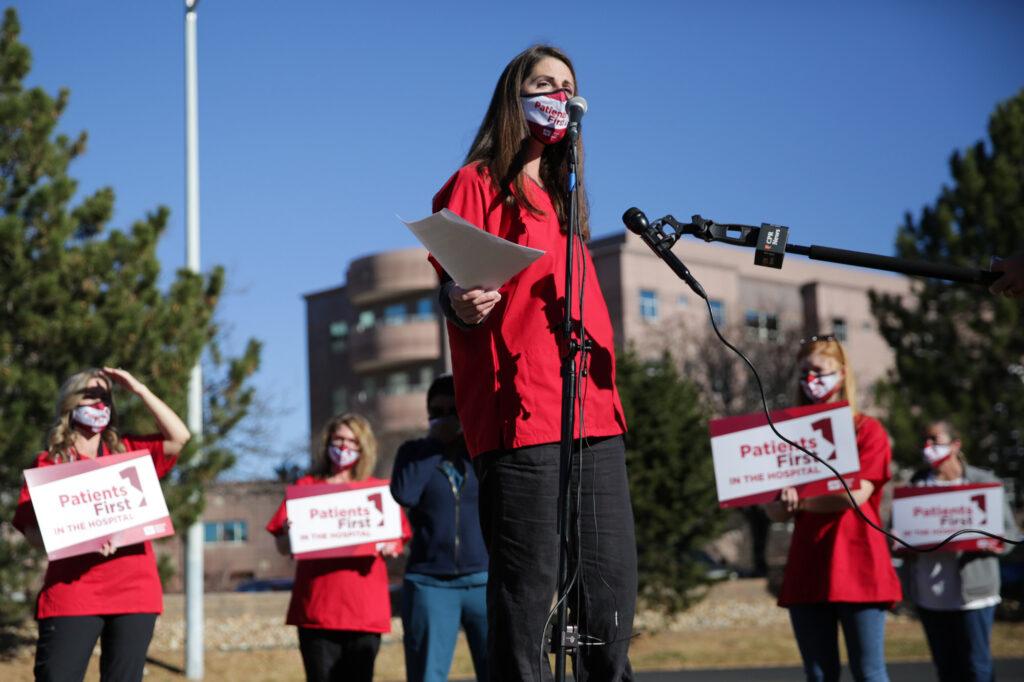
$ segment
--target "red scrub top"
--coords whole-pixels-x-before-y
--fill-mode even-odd
[[[501,300],[481,324],[465,330],[449,321],[448,325],[457,407],[470,454],[558,442],[561,436],[561,323],[564,313],[566,239],[548,194],[529,179],[525,184],[530,200],[544,215],[535,215],[519,205],[506,206],[487,170],[474,163],[458,170],[432,200],[434,212],[446,208],[488,232],[518,244],[546,251],[542,257],[500,287]],[[589,250],[583,249],[583,268],[577,258],[574,270],[576,296],[582,279],[584,294],[584,326],[592,344],[587,375],[581,379],[578,392],[584,399],[584,437],[614,436],[625,432],[626,424],[616,385],[613,330]],[[581,412],[577,406],[576,422],[578,436]],[[442,266],[430,258],[439,273]],[[574,303],[574,316],[578,315],[578,306]]]
[[[75,616],[162,612],[162,590],[151,542],[140,543],[118,548],[113,555],[105,557],[97,552],[60,559],[49,562],[38,598],[36,618],[41,619],[60,616]],[[163,437],[159,434],[148,436],[123,436],[124,452],[146,449],[151,453],[157,475],[162,478],[171,470],[178,457],[164,454]],[[37,523],[27,486],[23,484],[12,524],[21,532]],[[35,467],[54,466],[47,451],[38,455]]]
[[[887,538],[866,524],[852,508],[840,512],[823,514],[804,511],[796,513],[794,530],[778,602],[780,606],[827,602],[881,603],[891,604],[902,600],[901,587],[893,566]],[[890,478],[891,451],[887,433],[877,419],[859,414],[856,418],[856,435],[860,461],[860,478],[872,482],[875,486],[872,494],[860,508],[874,523],[881,525],[879,510],[883,486]]]
[[[391,632],[391,614],[387,567],[381,554],[370,556],[300,560],[296,561],[296,572],[286,620],[286,624],[309,628],[382,633]],[[283,501],[266,527],[267,531],[275,535],[286,532],[287,510]],[[295,485],[323,484],[324,480],[308,475],[296,481]],[[412,536],[403,513],[403,541]],[[389,481],[371,478],[366,481],[386,485]]]

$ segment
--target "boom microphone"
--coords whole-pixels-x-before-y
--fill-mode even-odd
[[[636,207],[632,207],[624,213],[622,219],[627,229],[641,237],[645,243],[659,255],[680,278],[686,282],[698,297],[706,300],[708,296],[701,285],[682,262],[671,250],[671,246],[674,241],[667,238],[658,230],[651,227],[644,213]]]

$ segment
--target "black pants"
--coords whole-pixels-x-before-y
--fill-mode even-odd
[[[379,649],[381,636],[374,633],[319,629],[298,627],[299,645],[307,680],[311,682],[363,682],[372,682],[375,659]]]
[[[552,675],[546,654],[548,643],[544,629],[557,587],[558,541],[557,516],[559,461],[558,443],[483,454],[476,459],[480,481],[480,510],[483,532],[490,554],[488,592],[488,665],[491,680],[548,680]],[[574,470],[572,482],[572,509],[576,510],[579,501],[578,535],[575,522],[570,529],[570,576],[575,568],[577,551],[582,553],[576,590],[570,596],[569,606],[585,640],[601,646],[582,646],[573,670],[579,682],[632,680],[628,648],[636,602],[637,570],[635,531],[626,472],[623,438],[617,437],[591,441]]]
[[[36,681],[63,682],[83,679],[98,638],[101,645],[100,672],[102,682],[136,682],[142,680],[147,650],[152,637],[157,614],[123,614],[96,616],[70,616],[41,619],[38,623],[39,633],[34,671]]]

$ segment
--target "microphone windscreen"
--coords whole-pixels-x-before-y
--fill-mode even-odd
[[[632,207],[624,213],[622,218],[623,222],[628,229],[636,234],[640,234],[646,230],[649,225],[646,216],[639,208]]]
[[[588,104],[586,99],[581,96],[574,96],[569,100],[568,105],[569,108],[573,108],[576,107],[581,109],[585,113],[588,109]]]
[[[588,109],[588,104],[585,98],[578,96],[574,96],[568,101],[567,108],[570,113],[570,118],[576,120],[581,119]]]

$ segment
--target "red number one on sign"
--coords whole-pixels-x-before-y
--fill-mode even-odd
[[[375,493],[368,496],[368,501],[372,502],[376,507],[381,514],[381,520],[377,525],[384,526],[383,507],[382,493]]]
[[[829,461],[837,459],[837,450],[834,446],[834,439],[831,418],[825,418],[811,424],[812,430],[818,431],[821,435],[829,444],[833,446],[832,453],[827,459]]]

